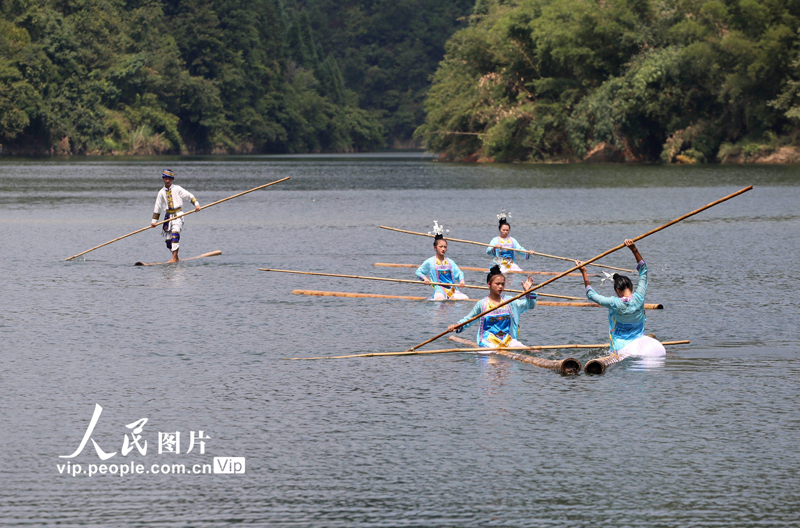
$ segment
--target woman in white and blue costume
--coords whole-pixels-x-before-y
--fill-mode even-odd
[[[464,275],[455,262],[445,257],[447,249],[447,242],[441,233],[436,233],[433,244],[436,255],[423,262],[416,271],[416,276],[427,284],[436,283],[442,283],[454,285],[448,288],[438,285],[432,285],[434,291],[432,296],[429,300],[435,301],[458,300],[465,300],[469,297],[458,290],[456,286],[464,286]],[[439,226],[435,224],[435,230]]]
[[[610,343],[612,352],[622,357],[635,356],[664,356],[666,352],[662,344],[655,339],[644,335],[645,319],[645,295],[647,287],[647,266],[632,240],[628,239],[624,243],[632,252],[638,264],[637,268],[639,277],[637,286],[634,292],[632,283],[628,277],[617,274],[613,275],[615,292],[618,297],[608,297],[600,295],[592,288],[585,268],[580,261],[576,261],[576,265],[581,266],[587,297],[591,301],[608,309]]]
[[[480,347],[494,348],[505,347],[511,348],[526,346],[518,340],[519,336],[520,317],[522,313],[535,307],[538,295],[534,292],[530,292],[525,296],[488,313],[479,319],[479,327],[476,339]],[[477,321],[466,322],[482,313],[491,310],[509,298],[503,295],[505,284],[505,277],[498,265],[493,265],[487,277],[490,294],[476,303],[471,312],[457,323],[448,327],[449,332],[455,331],[459,333]],[[533,284],[533,279],[529,277],[522,285],[525,290],[529,289]]]
[[[498,264],[503,272],[510,271],[524,271],[516,264],[516,258],[517,250],[524,252],[527,251],[514,238],[509,236],[510,230],[510,225],[507,220],[511,218],[511,214],[504,211],[497,215],[499,222],[499,229],[500,235],[493,238],[490,243],[491,247],[487,247],[486,254],[500,260]],[[526,252],[525,257],[526,260],[530,258],[530,254]]]

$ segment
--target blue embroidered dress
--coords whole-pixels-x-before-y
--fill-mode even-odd
[[[480,347],[491,347],[506,346],[512,339],[518,341],[520,315],[526,311],[535,307],[538,296],[534,291],[525,296],[501,307],[485,315],[478,320],[480,324],[477,336],[477,341]],[[475,304],[470,313],[458,322],[462,323],[492,308],[500,303],[494,303],[486,296]],[[470,326],[477,321],[472,321],[459,328],[458,332]],[[502,295],[502,301],[508,300],[509,296]]]
[[[524,251],[527,251],[512,237],[504,238],[497,236],[490,241],[490,246],[498,246],[503,249],[499,249],[494,247],[487,247],[486,252],[487,255],[500,258],[506,261],[516,263],[516,253],[513,249]],[[530,254],[525,254],[526,260],[530,258]]]
[[[645,318],[645,295],[647,287],[647,267],[643,259],[637,267],[639,277],[637,286],[632,296],[623,298],[601,296],[591,286],[587,286],[587,298],[591,301],[608,308],[609,326],[609,335],[612,351],[617,353],[634,340],[644,335]]]
[[[435,256],[424,261],[422,265],[416,270],[416,275],[421,281],[426,277],[432,282],[439,282],[453,285],[454,286],[445,290],[442,286],[433,286],[435,293],[440,293],[448,298],[458,291],[455,285],[459,283],[464,279],[464,275],[454,261],[446,258],[441,261]]]

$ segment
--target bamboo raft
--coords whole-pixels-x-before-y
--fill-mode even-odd
[[[210,252],[199,255],[185,259],[182,259],[174,263],[170,262],[147,263],[141,262],[137,262],[133,265],[138,266],[152,266],[170,264],[176,264],[182,262],[203,258],[207,257],[218,256],[222,254],[222,250],[216,250],[211,252]]]
[[[420,301],[427,301],[431,297],[370,294],[343,292],[323,291],[315,290],[295,289],[291,293],[297,295],[320,296],[357,298],[369,298],[392,299]],[[600,306],[591,302],[565,302],[537,300],[537,306],[581,307],[601,308]],[[647,303],[644,307],[649,310],[658,309],[663,309],[663,305],[659,304]],[[479,299],[464,299],[463,302],[477,302]],[[459,300],[448,299],[445,301],[436,301],[439,302],[456,302]]]
[[[556,276],[560,274],[559,272],[537,271],[509,271],[511,270],[503,272],[506,273],[529,275]],[[415,269],[420,266],[415,264],[383,263],[382,263],[378,262],[373,265],[379,267],[411,268]],[[489,269],[475,267],[459,266],[461,270],[489,273]],[[566,276],[576,276],[581,277],[581,273],[571,273]],[[596,274],[590,274],[588,276],[599,277],[602,275]]]
[[[612,365],[625,359],[614,353],[607,355],[589,360],[584,367],[584,373],[592,375],[602,375],[608,366]]]
[[[507,349],[493,349],[493,353],[497,354],[510,359],[530,364],[542,368],[549,369],[564,375],[575,375],[579,373],[581,369],[581,362],[572,357],[561,360],[552,360],[518,353],[506,348]],[[454,336],[450,336],[450,340],[457,343],[475,347],[477,344],[469,340]],[[541,350],[539,349],[529,349],[532,350]]]
[[[584,373],[592,375],[603,375],[607,367],[622,361],[628,357],[643,357],[641,356],[630,356],[622,357],[615,353],[614,353],[589,360],[584,367]],[[662,346],[667,346],[685,344],[689,344],[691,340],[679,340],[675,341],[667,341],[661,342]],[[655,338],[655,334],[648,334],[649,337]]]

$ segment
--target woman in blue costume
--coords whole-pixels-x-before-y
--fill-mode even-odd
[[[437,301],[454,300],[465,300],[469,297],[458,290],[455,285],[464,286],[464,275],[455,262],[445,257],[447,249],[447,242],[441,234],[436,234],[434,240],[435,256],[428,259],[416,270],[416,276],[427,284],[435,283],[444,283],[454,285],[449,288],[437,285],[432,285],[434,290],[433,295],[429,300]]]
[[[624,357],[633,356],[662,356],[666,353],[662,343],[644,334],[645,318],[645,295],[647,287],[647,266],[632,240],[628,239],[624,243],[632,252],[638,264],[637,268],[639,276],[638,282],[635,292],[631,281],[628,277],[617,274],[613,274],[614,286],[617,297],[606,297],[595,292],[591,285],[585,268],[579,260],[574,263],[579,266],[582,273],[588,299],[608,309],[610,342],[612,352]]]
[[[488,313],[479,319],[479,328],[477,336],[477,341],[480,347],[496,348],[501,347],[525,347],[518,339],[520,315],[526,311],[535,307],[537,296],[536,292],[531,292],[524,297],[516,300]],[[509,298],[503,295],[505,284],[505,278],[499,267],[496,265],[491,268],[487,277],[487,282],[490,292],[489,296],[477,302],[471,312],[457,323],[448,327],[448,331],[460,333],[463,329],[472,325],[475,321],[464,323],[470,319],[497,306]],[[529,277],[522,285],[525,290],[529,289],[533,284],[533,279]]]
[[[500,235],[493,238],[489,244],[494,247],[488,247],[486,251],[487,255],[500,259],[498,264],[503,272],[510,271],[523,271],[516,263],[516,258],[517,250],[525,252],[525,259],[529,259],[530,255],[514,238],[509,236],[510,230],[510,225],[507,220],[512,216],[504,211],[498,215]]]

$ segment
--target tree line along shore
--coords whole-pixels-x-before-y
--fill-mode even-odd
[[[378,0],[145,0],[13,0],[0,3],[0,153],[4,155],[119,155],[353,152],[390,148],[424,147],[444,160],[502,162],[654,162],[677,163],[732,162],[794,163],[800,160],[800,2],[793,0]]]
[[[424,119],[423,101],[431,76],[443,56],[444,43],[472,10],[472,0],[147,0],[11,0],[0,2],[0,142],[3,154],[154,155],[160,154],[352,152],[411,145],[413,131]]]
[[[436,73],[426,102],[427,120],[416,132],[428,148],[452,159],[511,161],[620,161],[680,163],[770,161],[798,161],[798,127],[800,116],[800,69],[798,29],[800,25],[800,1],[780,0],[477,0],[468,26],[457,31],[447,42],[446,55]]]

